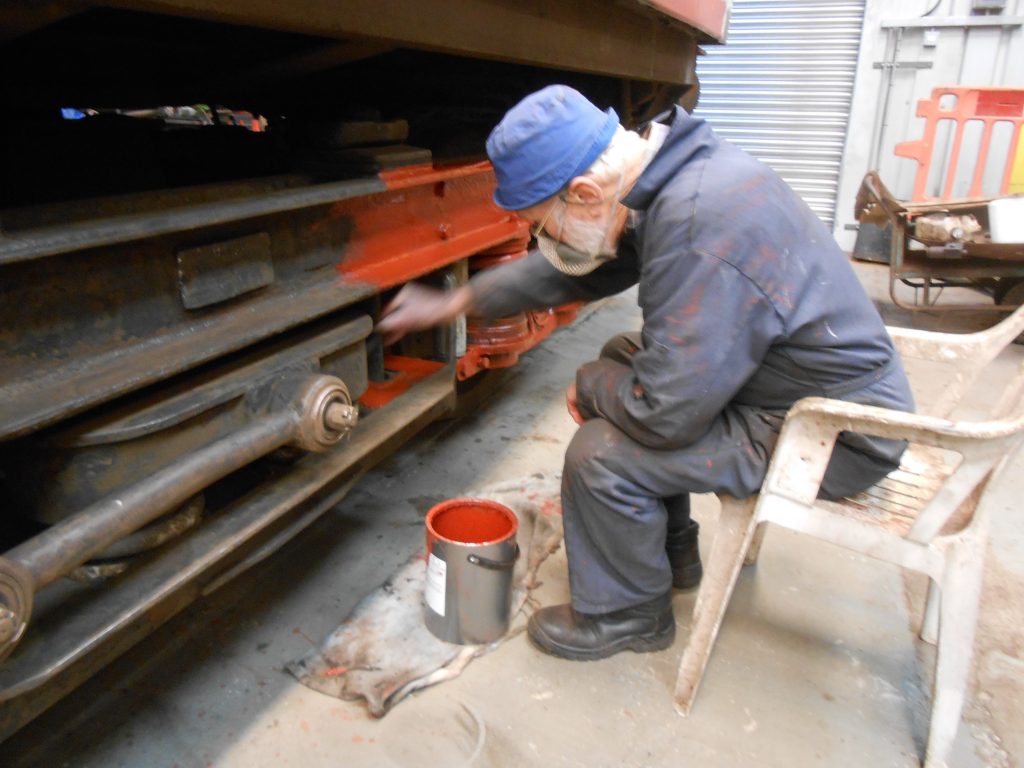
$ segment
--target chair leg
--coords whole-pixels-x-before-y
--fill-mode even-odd
[[[929,579],[929,585],[926,600],[924,615],[920,633],[920,637],[923,641],[932,645],[936,645],[938,637],[939,619],[939,613],[941,601],[941,591],[938,583],[933,579]]]
[[[746,554],[744,561],[744,565],[752,565],[756,564],[765,534],[767,524],[762,522],[757,525],[755,531],[754,535]]]
[[[692,706],[747,549],[750,545],[756,526],[755,511],[757,496],[742,500],[723,498],[719,523],[694,608],[690,636],[680,664],[675,693],[675,708],[683,716],[688,716]]]
[[[929,737],[924,768],[946,768],[948,756],[959,726],[972,659],[974,638],[984,569],[984,543],[973,546],[964,542],[947,549],[947,563],[942,578],[936,671]]]

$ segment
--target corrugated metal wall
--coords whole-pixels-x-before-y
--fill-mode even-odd
[[[697,62],[702,94],[695,114],[708,120],[720,136],[737,144],[775,169],[830,227],[833,221],[863,21],[864,0],[732,0],[726,46],[706,46],[707,55]]]

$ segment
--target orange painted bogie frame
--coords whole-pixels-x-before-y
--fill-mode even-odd
[[[331,210],[331,217],[350,219],[353,229],[337,269],[342,280],[348,283],[369,283],[380,291],[394,288],[472,256],[477,267],[493,267],[525,255],[530,236],[527,222],[494,204],[492,197],[495,179],[491,163],[479,162],[445,167],[421,165],[382,172],[379,177],[388,186],[386,191],[337,203]],[[525,313],[516,332],[488,331],[487,323],[477,324],[456,364],[456,377],[462,381],[486,370],[514,365],[521,355],[548,337],[557,328],[573,320],[582,304],[578,303]],[[372,383],[360,401],[368,408],[378,408],[404,392],[417,381],[441,367],[440,363],[386,354],[384,367],[394,375],[387,383]]]

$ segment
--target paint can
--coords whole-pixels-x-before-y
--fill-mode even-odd
[[[513,511],[495,501],[459,497],[434,506],[426,515],[427,567],[425,590],[425,621],[428,628],[438,639],[457,644],[487,644],[505,635],[509,625],[513,572],[519,553],[516,537],[518,521]]]

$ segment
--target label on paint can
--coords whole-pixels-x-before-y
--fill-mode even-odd
[[[441,616],[445,616],[446,584],[446,575],[447,565],[445,561],[430,553],[428,560],[425,587],[425,599],[427,604],[433,611]]]

